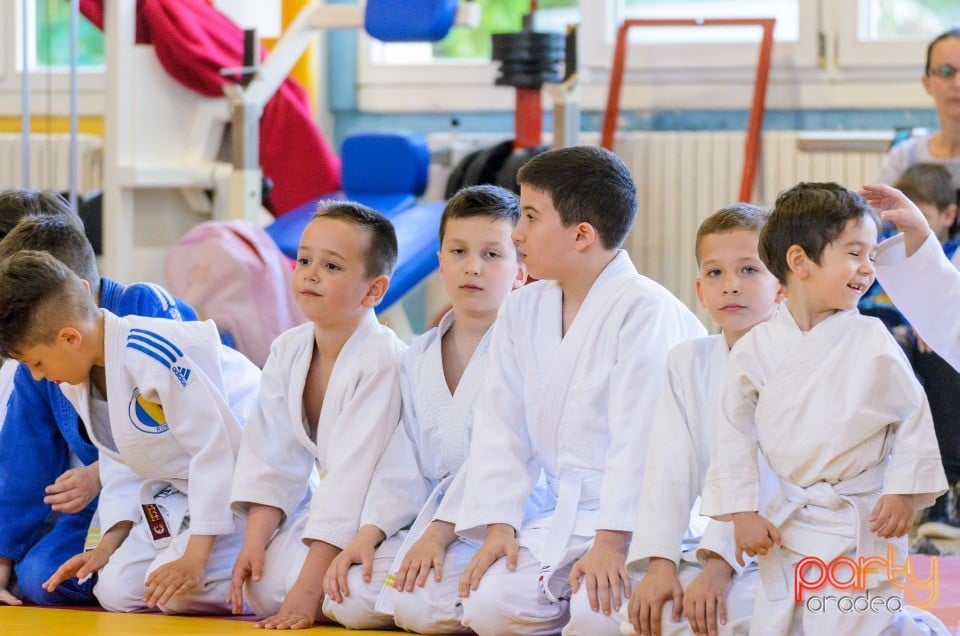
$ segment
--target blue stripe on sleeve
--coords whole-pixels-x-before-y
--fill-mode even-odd
[[[159,355],[153,350],[140,345],[136,342],[132,342],[128,340],[127,348],[139,351],[154,359],[167,368],[171,368],[171,363]]]
[[[131,328],[130,335],[135,333],[144,335],[166,345],[175,352],[177,357],[182,357],[184,354],[177,346],[166,338],[154,332],[137,328]]]

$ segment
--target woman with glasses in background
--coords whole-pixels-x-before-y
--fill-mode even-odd
[[[941,163],[951,172],[954,188],[960,190],[960,72],[960,28],[954,28],[936,37],[927,47],[925,72],[922,81],[925,91],[933,98],[938,115],[939,129],[931,134],[910,138],[893,146],[885,157],[878,174],[877,181],[891,186],[909,166],[919,163]]]

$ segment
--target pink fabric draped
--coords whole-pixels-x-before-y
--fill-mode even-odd
[[[153,43],[160,62],[170,75],[188,88],[207,96],[221,96],[223,85],[232,79],[220,76],[220,68],[241,66],[243,56],[243,31],[205,0],[137,0],[137,43]],[[303,204],[340,189],[340,161],[319,130],[314,120],[306,93],[294,79],[287,78],[265,107],[260,123],[260,161],[264,174],[274,182],[269,205],[275,215],[279,216]],[[103,0],[80,0],[80,11],[98,27],[103,27]]]

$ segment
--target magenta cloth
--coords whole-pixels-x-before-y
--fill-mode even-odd
[[[160,62],[170,75],[188,88],[208,96],[223,95],[222,87],[229,79],[220,75],[221,68],[242,66],[243,52],[243,31],[205,0],[137,0],[137,43],[153,43]],[[260,123],[260,161],[264,174],[274,182],[269,204],[275,215],[279,216],[303,204],[340,189],[340,161],[317,127],[305,91],[294,79],[287,78],[266,105]],[[103,0],[80,0],[80,11],[102,30],[103,20]]]

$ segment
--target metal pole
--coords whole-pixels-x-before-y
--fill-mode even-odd
[[[79,214],[78,195],[78,63],[78,36],[79,14],[79,0],[71,0],[70,25],[70,131],[69,154],[69,202],[71,209]]]
[[[24,189],[29,188],[30,160],[30,151],[29,147],[30,137],[30,79],[29,48],[31,39],[29,32],[30,24],[28,24],[28,0],[21,0],[21,14],[23,31],[21,41],[22,46],[21,51],[22,58],[21,71],[21,164],[22,168],[21,183]]]

